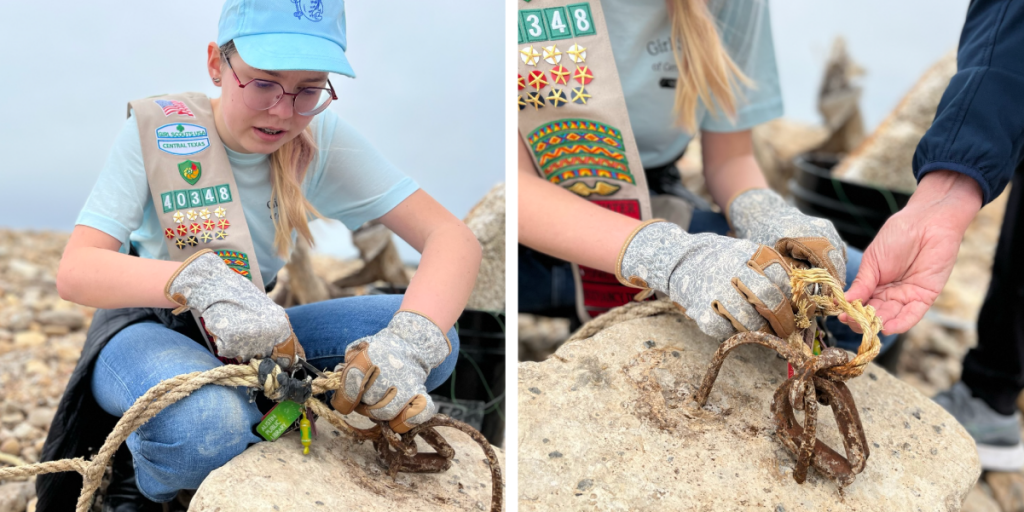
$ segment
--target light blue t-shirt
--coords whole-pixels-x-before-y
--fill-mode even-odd
[[[311,124],[319,153],[302,183],[303,192],[312,205],[324,216],[341,221],[352,230],[387,213],[420,187],[396,168],[351,126],[328,110],[318,115]],[[123,125],[104,167],[76,222],[102,231],[121,241],[121,253],[129,253],[129,242],[143,258],[171,260],[153,202],[143,162],[137,119],[132,115]],[[239,153],[225,147],[237,186],[236,202],[227,204],[224,209],[237,208],[239,197],[251,235],[264,284],[268,284],[286,262],[276,254],[273,245],[275,230],[270,202],[271,188],[269,155]]]
[[[602,5],[632,127],[644,167],[649,168],[668,164],[681,155],[693,136],[677,125],[674,111],[675,85],[678,73],[670,41],[672,27],[665,0],[603,0]],[[709,0],[708,7],[715,17],[722,42],[734,61],[757,86],[753,89],[740,86],[744,98],[739,101],[734,125],[722,112],[716,117],[710,115],[702,104],[698,106],[697,118],[699,129],[714,132],[741,131],[781,116],[783,109],[774,53],[767,0]]]

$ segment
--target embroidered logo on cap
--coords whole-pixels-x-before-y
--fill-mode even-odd
[[[156,129],[157,144],[160,150],[174,155],[189,155],[201,152],[211,145],[207,129],[199,125],[187,123],[175,123],[161,126]]]
[[[300,20],[304,17],[313,22],[318,22],[322,20],[323,16],[323,0],[291,0],[294,5],[295,3],[296,12],[292,14]]]
[[[183,102],[174,100],[154,100],[162,109],[165,116],[176,115],[182,115],[190,117],[195,117],[193,113],[190,110]]]
[[[182,177],[191,185],[195,185],[201,177],[202,168],[200,163],[189,160],[187,160],[178,164],[178,170]]]

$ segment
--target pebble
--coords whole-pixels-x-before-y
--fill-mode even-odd
[[[39,323],[45,326],[65,327],[70,330],[80,329],[84,326],[85,320],[84,314],[79,310],[73,309],[69,310],[45,311],[38,315],[37,320]]]
[[[16,348],[23,349],[37,347],[45,343],[47,338],[46,335],[40,332],[30,331],[23,331],[15,334],[14,337],[14,344]]]
[[[25,369],[26,373],[31,374],[46,374],[50,372],[49,366],[44,362],[40,360],[36,359],[30,359],[25,365]]]
[[[29,482],[11,482],[0,485],[0,512],[21,512],[26,509],[29,498],[34,495],[34,484]]]
[[[30,412],[27,420],[29,424],[37,428],[48,430],[55,414],[55,410],[48,408],[37,408]]]
[[[24,415],[19,411],[18,411],[0,416],[0,423],[7,425],[15,425],[19,423],[24,420]]]
[[[28,423],[27,422],[23,422],[13,429],[13,436],[20,440],[24,440],[33,439],[40,435],[40,431]]]
[[[9,438],[2,443],[0,443],[0,452],[1,452],[13,455],[18,455],[21,450],[21,444],[17,439],[13,438]]]

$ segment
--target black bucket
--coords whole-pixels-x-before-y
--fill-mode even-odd
[[[833,154],[807,153],[795,157],[796,174],[789,184],[789,189],[794,197],[794,203],[804,214],[828,219],[833,223],[840,235],[849,245],[864,250],[870,243],[889,217],[904,207],[911,195],[879,187],[851,183],[831,177],[831,170],[839,161]]]

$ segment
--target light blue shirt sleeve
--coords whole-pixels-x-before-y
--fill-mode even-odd
[[[739,85],[738,106],[734,123],[722,112],[705,115],[700,124],[700,129],[712,132],[732,132],[750,129],[757,125],[782,116],[783,106],[771,30],[768,0],[711,0],[708,7],[715,16],[723,44],[736,64],[754,83],[754,88]]]
[[[145,205],[151,200],[149,186],[144,166],[137,122],[133,114],[127,119],[117,137],[104,166],[85,204],[76,220],[75,224],[88,226],[107,233],[121,242],[120,252],[128,253],[129,235],[142,225]]]
[[[341,221],[353,231],[367,222],[381,217],[407,198],[419,188],[415,181],[405,175],[374,148],[371,143],[350,125],[328,110],[321,115],[315,132],[319,150],[315,170],[308,181],[306,195],[313,206],[324,216]]]

